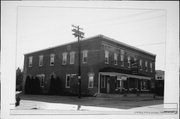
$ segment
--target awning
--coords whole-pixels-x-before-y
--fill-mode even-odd
[[[110,72],[98,72],[103,75],[116,76],[118,77],[118,80],[126,80],[128,78],[135,78],[140,79],[151,80],[151,77],[142,76],[136,75],[126,74],[122,73]]]

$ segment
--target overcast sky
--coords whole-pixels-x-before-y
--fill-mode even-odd
[[[23,68],[23,62],[24,58],[23,54],[34,51],[63,44],[66,43],[77,40],[72,34],[72,24],[78,25],[84,29],[85,34],[85,38],[86,38],[100,34],[110,37],[114,39],[128,44],[139,48],[157,55],[156,56],[156,69],[165,70],[165,52],[166,30],[166,12],[163,10],[131,9],[121,9],[120,7],[115,9],[111,9],[106,7],[102,9],[98,8],[87,8],[84,6],[80,8],[75,8],[72,4],[72,7],[36,7],[31,6],[31,7],[24,6],[18,7],[17,38],[17,67]],[[113,6],[110,7],[113,8]]]

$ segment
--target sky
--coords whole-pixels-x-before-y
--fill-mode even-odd
[[[159,9],[154,10],[148,9],[134,9],[128,8],[124,9],[120,8],[106,7],[97,8],[93,7],[90,8],[85,6],[81,7],[74,7],[72,4],[72,7],[65,7],[61,6],[57,7],[53,7],[45,6],[47,7],[38,6],[40,7],[26,6],[22,6],[18,7],[17,12],[17,62],[16,67],[20,67],[22,70],[23,66],[24,54],[27,53],[40,50],[70,42],[78,40],[72,35],[72,25],[78,25],[82,28],[86,38],[101,34],[119,41],[139,48],[154,54],[156,54],[156,70],[164,70],[165,66],[166,28],[166,11]]]

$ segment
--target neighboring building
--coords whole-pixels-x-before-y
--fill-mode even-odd
[[[155,84],[156,89],[156,93],[159,95],[164,95],[164,74],[165,76],[164,71],[160,70],[156,70],[155,81],[156,86]]]
[[[108,93],[116,93],[117,89],[121,92],[126,88],[129,92],[133,92],[133,90],[148,91],[153,87],[150,86],[154,84],[155,74],[155,61],[156,55],[123,43],[110,38],[103,35],[99,35],[92,37],[81,40],[81,86],[82,94]],[[77,90],[78,61],[78,42],[73,42],[67,44],[34,52],[25,54],[24,67],[24,83],[28,76],[31,77],[37,77],[40,81],[40,85],[42,93],[47,93],[50,91],[51,79],[57,77],[59,81],[60,79],[61,85],[59,85],[60,92],[64,94],[72,92]]]

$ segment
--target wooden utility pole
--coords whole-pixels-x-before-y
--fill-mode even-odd
[[[78,38],[78,53],[79,51],[78,55],[79,53],[78,57],[79,55],[78,62],[78,89],[79,87],[78,94],[78,98],[81,98],[81,49],[80,38],[84,38],[84,33],[81,31],[79,30],[84,30],[78,26],[76,26],[72,25],[73,29],[71,30],[74,32],[73,35]]]

